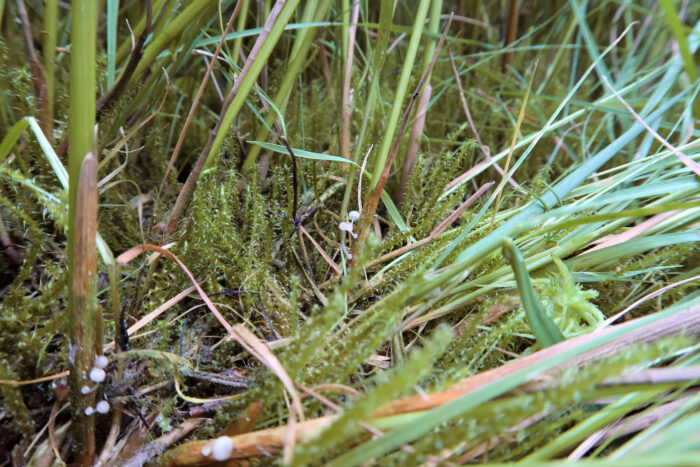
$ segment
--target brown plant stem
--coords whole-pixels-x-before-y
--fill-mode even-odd
[[[510,46],[516,39],[518,26],[519,12],[519,0],[509,0],[509,5],[507,18],[506,43],[506,47]],[[502,72],[505,73],[509,64],[510,64],[512,57],[512,51],[508,50],[505,54],[502,68]]]
[[[148,0],[146,8],[146,25],[144,29],[137,39],[132,51],[131,55],[120,77],[96,102],[96,117],[98,121],[111,104],[117,100],[123,93],[126,89],[126,86],[129,81],[142,57],[143,47],[147,38],[151,31],[152,15],[152,0]]]
[[[217,61],[226,37],[238,12],[242,1],[239,0],[227,24],[219,42],[198,90],[185,121],[168,164],[160,186],[159,193],[161,193],[166,185],[169,172],[173,169],[174,165],[183,143],[188,128],[192,120],[195,111],[198,105],[204,90],[212,74],[213,68]]]
[[[415,91],[412,96],[404,114],[402,122],[395,140],[388,156],[382,172],[374,188],[368,195],[368,199],[364,204],[359,222],[358,233],[358,238],[354,245],[352,256],[351,265],[354,265],[355,258],[359,258],[369,235],[369,227],[371,226],[380,198],[382,192],[390,174],[392,164],[398,152],[401,141],[405,133],[410,116],[414,106],[424,88],[427,81],[431,73],[447,35],[452,20],[450,18],[445,28],[428,67],[426,69]]]
[[[74,450],[74,461],[81,465],[91,465],[95,450],[94,427],[94,416],[85,414],[86,408],[94,406],[94,391],[84,395],[81,388],[95,384],[88,379],[96,353],[96,345],[102,346],[96,341],[98,314],[98,305],[96,297],[97,273],[97,252],[96,245],[97,223],[97,157],[91,152],[83,160],[80,171],[76,211],[76,220],[74,226],[73,268],[72,281],[70,288],[72,311],[69,316],[70,338],[68,358],[70,369],[70,396]]]
[[[414,168],[417,157],[420,144],[420,139],[423,133],[427,111],[427,107],[432,93],[432,86],[427,85],[425,91],[422,95],[418,105],[417,114],[412,130],[406,154],[406,160],[403,167],[402,176],[396,196],[396,204],[398,208],[402,207],[408,184]]]
[[[41,129],[48,140],[52,142],[53,134],[53,120],[50,109],[46,83],[47,79],[45,70],[36,54],[30,25],[25,5],[23,0],[17,0],[18,13],[21,21],[28,54],[32,66],[35,97],[37,98],[39,114],[38,119]]]
[[[98,123],[110,105],[120,97],[126,89],[126,86],[134,72],[141,59],[143,51],[143,47],[151,29],[151,6],[152,0],[148,0],[148,5],[146,26],[135,42],[130,58],[118,80],[101,96],[95,101],[95,118]],[[68,149],[69,139],[67,136],[56,151],[57,157],[62,158]]]
[[[245,62],[244,66],[227,96],[221,110],[219,118],[215,126],[210,133],[210,136],[195,165],[189,175],[177,198],[174,206],[171,212],[165,232],[170,233],[175,230],[187,207],[193,195],[197,180],[203,169],[210,151],[221,127],[228,109],[237,93],[257,56],[263,44],[270,33],[273,25],[280,13],[285,3],[284,1],[278,0],[273,7],[261,32]]]

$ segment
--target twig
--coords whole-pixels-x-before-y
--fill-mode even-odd
[[[253,294],[257,296],[261,310],[261,313],[265,320],[275,340],[279,340],[280,336],[276,332],[273,326],[266,309],[262,301],[260,293],[256,291],[252,291],[243,289],[232,289],[224,288],[222,292],[211,294],[209,296],[224,295],[228,297],[233,297],[242,294]]]
[[[241,1],[239,0],[226,26],[208,67],[205,73],[201,83],[182,128],[174,149],[165,171],[159,190],[159,194],[162,192],[167,182],[167,177],[169,173],[173,168],[176,160],[181,148],[186,133],[207,83],[212,74],[213,69],[225,41],[226,37],[239,10]]]
[[[273,26],[283,7],[285,2],[278,0],[273,7],[262,30],[245,62],[244,66],[231,89],[222,107],[219,118],[215,126],[211,131],[207,142],[181,190],[172,209],[165,233],[170,233],[175,230],[191,199],[198,179],[203,169],[209,154],[213,146],[228,110],[253,64],[263,44],[270,33]]]
[[[292,160],[292,171],[293,193],[292,219],[296,226],[297,211],[298,199],[298,181],[297,166],[296,157],[294,154],[292,149],[287,140],[284,136],[280,134],[279,137],[289,153]]]
[[[428,104],[429,104],[432,91],[432,86],[426,85],[425,90],[420,99],[417,110],[415,119],[406,153],[406,159],[403,166],[402,175],[396,196],[396,201],[397,207],[401,208],[405,197],[408,184],[414,168],[417,157],[426,117]]]
[[[451,24],[451,18],[447,24],[444,30],[441,38],[435,50],[431,60],[413,94],[407,107],[398,133],[388,156],[382,172],[375,185],[374,189],[368,196],[368,200],[362,210],[358,230],[358,238],[354,245],[353,258],[358,258],[366,243],[369,232],[369,228],[375,215],[381,194],[390,174],[392,164],[398,152],[402,138],[405,133],[412,110],[428,79],[447,36],[448,31]],[[352,259],[351,264],[356,260]]]
[[[490,149],[482,141],[474,123],[469,107],[466,100],[460,78],[454,60],[451,50],[448,48],[451,65],[459,91],[460,98],[465,115],[479,147],[482,153],[485,157],[486,161],[490,162],[492,158],[490,154]],[[494,167],[502,177],[506,175],[498,163],[493,163]],[[510,176],[508,180],[511,185],[516,188],[521,188]],[[447,189],[451,188],[453,181],[445,188]]]

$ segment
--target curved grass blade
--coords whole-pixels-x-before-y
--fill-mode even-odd
[[[530,277],[526,267],[522,253],[510,238],[507,237],[503,239],[503,245],[502,250],[504,255],[510,263],[514,273],[520,294],[522,304],[530,327],[538,343],[542,347],[548,347],[564,340],[564,336],[547,313],[539,299],[531,283]]]

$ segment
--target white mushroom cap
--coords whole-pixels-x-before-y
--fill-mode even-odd
[[[356,211],[353,210],[348,213],[348,216],[351,221],[355,221],[359,219],[360,217],[360,212]]]
[[[353,224],[350,222],[342,222],[338,225],[341,231],[346,231],[351,234],[354,238],[357,238],[357,236],[353,231]]]
[[[89,377],[91,381],[98,383],[105,381],[106,375],[105,371],[101,368],[93,367],[90,371]]]
[[[218,461],[223,461],[229,459],[233,450],[233,443],[231,439],[227,436],[223,436],[216,439],[213,445],[213,458]]]

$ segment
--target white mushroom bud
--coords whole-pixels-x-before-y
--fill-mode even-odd
[[[96,355],[94,359],[94,361],[93,366],[96,368],[103,369],[107,367],[109,363],[109,361],[107,357],[103,355]]]
[[[94,413],[94,409],[91,407],[87,407],[84,412],[86,416],[90,416],[91,415]]]
[[[105,414],[109,413],[110,405],[107,401],[103,400],[104,401],[99,401],[96,405],[96,411],[100,413],[101,414]]]

